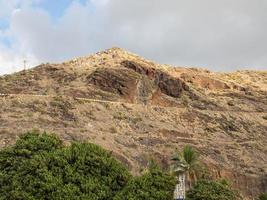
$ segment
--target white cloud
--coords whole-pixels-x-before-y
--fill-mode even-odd
[[[190,0],[135,0],[90,0],[91,3],[82,4],[74,0],[62,17],[56,20],[52,19],[47,12],[22,2],[19,10],[10,17],[10,28],[7,34],[16,41],[9,50],[9,54],[14,54],[16,58],[21,58],[22,52],[33,57],[40,62],[53,61],[62,61],[72,57],[84,55],[113,46],[120,46],[143,56],[160,62],[190,66],[201,66],[220,71],[233,70],[248,67],[255,69],[267,69],[267,0],[204,0],[200,1]],[[13,61],[6,58],[6,62],[12,63]]]
[[[28,49],[23,47],[23,42],[16,38],[13,39],[14,35],[11,29],[8,28],[0,30],[0,74],[5,74],[21,70],[23,67],[23,61],[27,59],[27,63],[26,67],[34,66],[40,63],[39,62],[32,53],[28,51]],[[41,2],[41,0],[10,0],[8,1],[4,0],[0,0],[0,8],[1,6],[0,15],[0,20],[10,20],[10,18],[18,13],[23,9],[28,8],[37,3]],[[14,39],[15,42],[11,43],[8,47],[3,43],[1,45],[1,41],[6,41]]]
[[[9,1],[4,0],[0,0],[0,18],[5,18],[9,16],[10,16],[10,15],[17,4],[17,0],[7,0]]]
[[[44,0],[0,0],[0,18],[5,18],[10,17],[10,16],[15,9],[17,8],[24,7],[22,8],[28,7],[32,7],[30,6],[35,5],[39,3]]]
[[[110,1],[111,0],[91,0],[91,4],[92,3],[95,5],[99,6],[103,6],[107,5]]]
[[[23,61],[26,60],[27,62],[26,66],[28,69],[28,67],[37,65],[39,62],[34,56],[28,53],[23,52],[19,51],[15,51],[15,52],[11,49],[0,45],[0,73],[2,74],[6,74],[17,71],[23,69],[24,65]]]

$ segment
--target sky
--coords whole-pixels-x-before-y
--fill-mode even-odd
[[[120,47],[148,59],[161,63],[189,67],[201,67],[216,71],[226,72],[245,69],[258,70],[267,70],[267,0],[261,0],[133,0],[0,0],[0,74],[6,74],[23,69],[23,61],[27,59],[27,67],[49,62],[56,63],[71,59],[75,57],[89,55],[102,50],[113,47]]]

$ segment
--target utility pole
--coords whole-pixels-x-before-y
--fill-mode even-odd
[[[27,60],[25,60],[23,61],[24,65],[24,71],[26,71],[26,68]]]

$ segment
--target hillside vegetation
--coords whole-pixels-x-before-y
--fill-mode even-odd
[[[23,135],[17,141],[15,145],[4,149],[0,151],[0,199],[7,200],[43,200],[47,199],[56,200],[62,199],[67,200],[105,200],[109,199],[118,200],[169,200],[173,199],[174,187],[176,183],[175,177],[169,172],[164,172],[156,165],[155,161],[151,161],[147,169],[143,172],[141,176],[133,177],[124,165],[112,157],[112,152],[106,151],[99,146],[91,143],[83,143],[75,142],[67,146],[63,145],[62,141],[55,135],[33,131]],[[207,179],[203,179],[196,182],[192,188],[187,192],[187,200],[239,200],[237,191],[232,190],[226,182],[212,181]]]
[[[157,166],[150,167],[144,175],[136,178],[132,177],[125,166],[112,157],[112,153],[107,151],[96,145],[89,143],[74,143],[69,146],[63,146],[61,141],[55,136],[46,134],[33,133],[24,134],[15,145],[0,151],[0,199],[11,200],[30,200],[41,199],[57,200],[61,199],[68,200],[90,200],[102,200],[113,199],[118,200],[122,199],[151,200],[165,200],[172,199],[172,196],[175,184],[175,178],[161,171]],[[137,184],[133,190],[133,184]]]

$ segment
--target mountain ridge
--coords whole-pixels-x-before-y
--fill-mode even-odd
[[[208,166],[214,177],[231,179],[235,187],[241,190],[242,193],[248,200],[267,189],[267,150],[266,146],[267,136],[267,71],[241,71],[230,73],[216,73],[205,69],[183,68],[176,68],[169,65],[161,65],[144,59],[136,55],[119,48],[112,48],[93,55],[79,58],[58,64],[42,64],[32,69],[5,76],[0,76],[0,95],[0,116],[0,148],[14,144],[18,135],[33,128],[57,133],[67,143],[73,140],[90,141],[101,145],[110,150],[135,173],[139,173],[146,165],[150,157],[155,158],[163,167],[167,167],[172,153],[177,148],[182,148],[185,144],[189,144],[196,148],[206,166]]]

